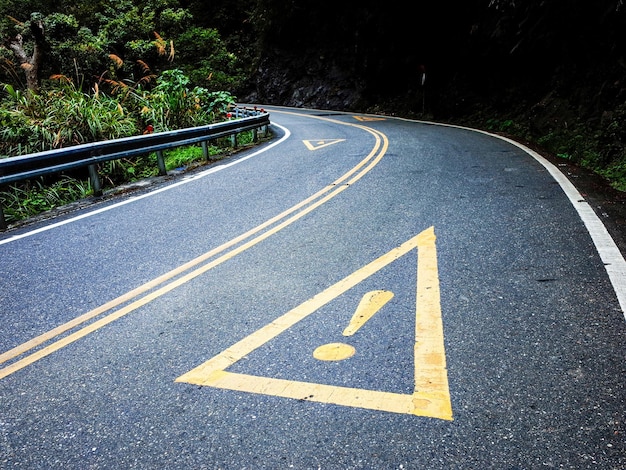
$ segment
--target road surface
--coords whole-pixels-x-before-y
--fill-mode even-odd
[[[271,108],[274,141],[150,190],[106,201],[61,217],[3,234],[0,240],[0,361],[0,468],[154,468],[443,469],[626,468],[626,323],[624,315],[624,260],[583,198],[552,167],[511,142],[471,130],[385,117]]]

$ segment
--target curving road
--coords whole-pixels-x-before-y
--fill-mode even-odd
[[[0,468],[269,468],[408,469],[495,468],[626,468],[626,343],[624,259],[581,195],[548,163],[515,143],[471,130],[378,116],[271,108],[275,139],[270,143],[166,184],[2,235],[0,245]]]

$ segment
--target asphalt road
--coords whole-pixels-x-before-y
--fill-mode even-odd
[[[245,469],[445,469],[626,468],[626,323],[624,313],[624,260],[587,204],[550,168],[513,143],[474,131],[390,118],[272,108],[274,141],[148,191],[122,196],[0,236],[0,468],[120,469],[124,468]]]

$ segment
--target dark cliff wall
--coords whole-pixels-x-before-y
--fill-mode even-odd
[[[429,85],[440,94],[446,110],[455,103],[446,98],[445,90],[454,85],[453,95],[497,101],[493,97],[513,86],[523,92],[542,93],[556,83],[567,87],[594,84],[607,86],[606,80],[619,78],[624,70],[622,58],[625,51],[626,13],[619,0],[581,1],[576,0],[526,1],[497,0],[399,3],[374,1],[340,2],[301,0],[297,2],[264,1],[264,22],[260,27],[262,56],[255,82],[260,97],[274,96],[289,100],[294,92],[302,101],[301,85],[334,83],[337,88],[350,88],[350,97],[360,96],[363,100],[360,104],[374,104],[377,99],[393,97],[415,90],[419,86],[421,66],[425,66]],[[272,78],[279,68],[287,81],[274,84]],[[323,101],[324,97],[306,96],[309,102]]]
[[[621,0],[469,0],[404,2],[304,0],[293,1],[265,0],[258,2],[255,12],[259,55],[258,62],[244,95],[248,100],[266,103],[334,109],[384,112],[442,120],[462,121],[517,133],[541,142],[554,152],[599,168],[626,172],[626,81],[626,7]],[[420,81],[425,70],[426,80],[423,86]]]

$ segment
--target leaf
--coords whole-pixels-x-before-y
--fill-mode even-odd
[[[109,54],[109,58],[113,61],[116,66],[116,68],[118,68],[122,67],[124,63],[122,59],[118,56],[114,54]]]

